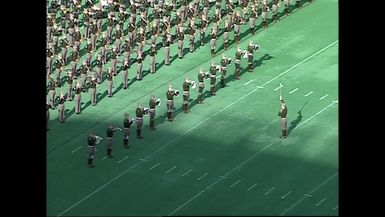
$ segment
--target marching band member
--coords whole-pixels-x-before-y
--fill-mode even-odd
[[[97,76],[98,75],[94,74],[91,79],[90,83],[89,84],[90,99],[92,106],[95,106],[96,104],[96,99],[97,101],[96,97],[97,93],[96,87],[97,89]]]
[[[48,75],[49,83],[48,81],[49,97],[49,102],[52,110],[53,109],[55,108],[55,104],[54,103],[56,91],[55,92],[56,85],[53,78],[49,76]]]
[[[209,77],[209,73],[207,72],[202,71],[202,68],[201,68],[198,74],[198,83],[199,81],[198,88],[199,86],[198,93],[198,99],[197,97],[198,104],[202,104],[203,103],[203,99],[204,95],[203,97],[204,83],[204,79],[208,79]]]
[[[58,115],[59,113],[58,118],[60,123],[63,123],[64,122],[65,114],[65,107],[64,103],[66,100],[66,98],[64,94],[62,93],[60,93],[60,95],[58,99]]]
[[[145,108],[143,108],[139,103],[138,106],[136,109],[136,117],[137,133],[137,138],[143,139],[144,138],[141,133],[143,122],[143,116],[145,113]]]
[[[123,128],[124,126],[123,131],[123,143],[125,148],[129,148],[128,141],[128,140],[130,133],[130,127],[133,123],[134,119],[130,119],[129,114],[126,112],[124,115]]]
[[[195,81],[189,80],[188,77],[186,77],[184,82],[183,83],[183,111],[184,113],[188,113],[189,111],[189,104],[190,90],[190,86],[192,86],[192,88],[195,88]]]
[[[183,27],[181,25],[179,26],[178,27],[177,37],[178,39],[178,58],[181,59],[183,58],[183,44],[185,36],[183,31]]]
[[[235,71],[234,76],[235,74],[235,79],[239,80],[240,78],[240,65],[242,56],[247,52],[242,50],[238,47],[237,48],[235,56]]]
[[[108,68],[108,72],[106,76],[107,76],[107,85],[108,97],[112,97],[112,93],[113,83],[114,77],[113,72],[111,68]]]
[[[179,96],[179,91],[174,89],[173,88],[170,84],[167,93],[166,91],[167,99],[167,121],[173,121],[173,114],[174,102],[173,97],[175,96]]]
[[[210,87],[211,95],[214,96],[216,95],[216,72],[219,70],[220,66],[214,64],[213,60],[211,63],[210,72]]]
[[[284,101],[281,95],[280,96],[280,108],[278,116],[282,117],[281,118],[281,122],[282,134],[279,138],[281,138],[285,139],[287,136],[287,121],[286,116],[288,111],[287,106]]]
[[[250,25],[250,31],[253,36],[255,33],[255,23],[258,17],[258,10],[257,6],[256,6],[253,4],[251,4],[251,13],[249,21]]]
[[[88,143],[88,167],[90,168],[95,167],[93,163],[93,158],[94,160],[96,146],[102,139],[102,138],[90,132],[89,131],[88,139],[87,137]]]
[[[267,14],[270,10],[270,9],[267,3],[267,0],[264,0],[262,6],[262,15],[261,13],[262,19],[262,25],[264,29],[267,27]]]
[[[229,58],[225,57],[224,53],[222,53],[221,66],[220,73],[221,71],[221,86],[222,88],[226,86],[226,78],[225,78],[227,70],[227,66],[231,63],[231,58]]]
[[[130,67],[128,59],[125,59],[123,63],[122,70],[122,77],[123,89],[126,90],[128,86],[127,82],[128,80],[128,70]]]
[[[279,0],[273,0],[272,3],[272,5],[273,19],[276,23],[277,22],[279,18],[278,14],[279,4]]]
[[[56,61],[56,74],[57,72],[56,81],[56,85],[57,87],[61,87],[61,73],[65,64],[61,54],[59,52],[58,57],[58,59]]]
[[[155,121],[155,106],[160,106],[160,99],[155,98],[155,96],[153,95],[151,95],[149,103],[149,107],[150,121],[150,130],[155,130],[155,125],[154,127]]]
[[[248,71],[251,72],[253,71],[253,59],[254,51],[258,51],[259,47],[259,45],[255,44],[253,44],[250,40],[247,48],[248,65]]]
[[[217,36],[217,33],[215,29],[212,29],[211,35],[210,48],[212,57],[213,56],[215,55],[215,48]]]
[[[75,112],[76,114],[80,114],[81,106],[81,92],[86,92],[85,86],[81,86],[80,82],[77,82],[77,84],[75,88],[74,87],[75,95]]]
[[[117,130],[121,131],[122,129],[118,127],[115,127],[110,123],[106,131],[107,141],[106,140],[107,144],[107,154],[108,158],[113,158],[112,151],[113,137],[113,133]]]
[[[157,52],[156,49],[156,45],[154,41],[151,45],[150,51],[149,54],[150,58],[149,56],[150,66],[150,71],[151,73],[155,73],[156,69],[156,65],[155,56]]]

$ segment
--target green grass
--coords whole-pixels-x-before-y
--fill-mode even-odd
[[[192,106],[190,114],[179,113],[183,97],[176,98],[175,105],[178,111],[173,123],[165,121],[165,94],[169,82],[181,91],[185,75],[195,80],[200,67],[208,69],[211,59],[208,44],[187,55],[181,60],[177,59],[169,66],[163,66],[154,74],[149,74],[141,81],[136,81],[126,90],[120,90],[111,98],[102,98],[96,107],[90,106],[82,110],[82,114],[69,116],[64,124],[57,123],[57,111],[51,111],[50,131],[47,131],[47,215],[168,215],[338,215],[338,209],[334,209],[338,203],[338,103],[333,103],[338,97],[338,24],[337,1],[316,1],[252,36],[244,37],[239,45],[243,49],[251,39],[263,47],[254,57],[258,64],[253,72],[245,72],[239,81],[230,80],[227,87],[217,91],[217,96],[206,98],[204,104]],[[163,104],[156,112],[156,131],[150,131],[145,117],[144,140],[135,139],[135,126],[131,131],[130,143],[132,147],[127,150],[122,147],[122,134],[118,132],[114,135],[113,152],[116,158],[103,160],[107,150],[104,141],[98,145],[95,162],[96,167],[90,170],[86,165],[86,139],[89,129],[103,137],[108,123],[121,124],[126,111],[133,115],[138,101],[146,106],[151,93],[163,99]],[[285,141],[280,141],[280,120],[277,114],[279,107],[279,91],[274,91],[281,81],[284,85],[282,93],[288,106],[288,128],[296,126]],[[228,57],[234,57],[235,45],[225,52]],[[130,79],[136,75],[136,64],[129,72]],[[82,94],[83,103],[89,102],[89,94]],[[192,90],[190,99],[196,99],[198,90]],[[114,87],[118,87],[122,80],[118,74]],[[72,110],[74,102],[66,102],[66,108]],[[97,90],[101,93],[106,90],[105,82]],[[163,60],[163,48],[155,59]],[[235,68],[232,64],[228,69],[228,75],[232,74]],[[177,54],[177,49],[175,45],[171,49],[172,56]],[[219,64],[220,57],[219,53],[212,59]],[[205,90],[209,90],[209,83],[205,82]],[[302,118],[296,113],[302,108]],[[173,165],[177,168],[166,174]],[[242,66],[246,68],[246,61],[242,59]],[[314,205],[326,198],[320,206]],[[280,198],[291,190],[285,199]],[[223,43],[219,38],[217,48]],[[305,197],[310,191],[313,197]],[[126,161],[118,162],[128,155]],[[196,180],[207,173],[201,181]],[[264,194],[274,187],[271,193]],[[250,191],[246,190],[256,183]],[[158,167],[149,170],[158,163]],[[265,88],[256,89],[257,85]],[[299,89],[289,95],[295,88]],[[304,98],[310,91],[314,92]],[[144,69],[148,68],[147,60]],[[71,153],[80,146],[78,151]],[[182,175],[191,169],[187,175]]]

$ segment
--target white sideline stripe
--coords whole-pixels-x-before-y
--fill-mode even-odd
[[[246,190],[249,191],[253,188],[259,184],[256,183],[254,184],[250,187]]]
[[[303,96],[306,97],[313,93],[315,91],[311,91],[305,95]]]
[[[251,80],[245,83],[244,84],[244,85],[248,85],[249,83],[253,81],[254,80]]]
[[[157,150],[147,156],[146,158],[150,158],[153,155],[157,153],[181,137],[185,135],[205,122],[216,115],[217,114],[227,109],[228,108],[241,100],[254,92],[259,88],[260,88],[266,85],[295,68],[314,56],[315,56],[330,47],[338,42],[338,40],[336,40],[336,41],[323,48],[290,68],[281,73],[263,84],[262,86],[258,87],[237,100],[220,110],[215,113],[206,119],[202,121],[193,127],[178,136],[174,139],[168,143],[164,145]],[[119,178],[133,168],[134,168],[142,162],[143,161],[139,161],[139,162],[135,164],[112,179],[108,182],[89,194],[68,208],[59,214],[57,215],[60,216],[67,212],[82,202],[102,189],[107,186],[114,181]]]
[[[151,170],[155,168],[160,165],[160,162],[158,162],[158,163],[151,167],[150,170]]]
[[[73,153],[80,149],[81,148],[83,147],[81,146],[79,146],[79,147],[72,151],[71,153]]]
[[[330,94],[327,94],[323,96],[319,99],[322,100],[328,96]]]
[[[122,159],[117,162],[120,163],[129,157],[127,156]]]
[[[289,92],[289,94],[291,94],[297,91],[298,89],[299,88],[295,88],[295,89]]]
[[[319,185],[311,191],[307,193],[309,194],[309,195],[316,191],[318,189],[329,181],[333,178],[339,173],[337,172],[335,172],[335,173]],[[281,216],[283,215],[288,211],[297,205],[301,202],[307,197],[305,195],[296,202],[288,208],[283,212],[279,215]]]

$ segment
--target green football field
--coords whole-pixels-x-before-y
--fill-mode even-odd
[[[206,97],[203,104],[196,104],[198,88],[191,91],[190,113],[182,113],[182,95],[175,98],[174,122],[166,122],[166,93],[169,83],[181,91],[185,75],[196,81],[200,67],[208,71],[212,59],[218,65],[223,53],[234,60],[236,45],[225,51],[221,47],[222,35],[217,42],[217,54],[211,58],[209,42],[192,53],[186,52],[184,59],[178,59],[176,44],[171,47],[172,62],[170,66],[163,65],[163,48],[159,50],[156,59],[159,68],[155,74],[148,73],[149,61],[144,60],[145,78],[141,81],[136,81],[136,63],[132,66],[129,72],[131,83],[127,90],[122,89],[120,73],[114,81],[114,97],[106,97],[107,83],[103,82],[98,88],[98,106],[91,106],[89,93],[82,93],[82,110],[80,115],[74,114],[74,102],[66,102],[66,123],[60,123],[57,119],[57,109],[51,111],[50,129],[47,134],[47,215],[52,216],[118,216],[139,215],[143,216],[194,215],[338,215],[338,0],[317,0],[310,4],[306,3],[300,10],[295,9],[289,16],[282,16],[278,23],[270,23],[268,29],[259,29],[255,35],[243,34],[239,47],[245,50],[250,39],[260,45],[262,49],[254,55],[254,72],[246,72],[247,60],[242,58],[242,75],[240,80],[233,79],[234,63],[227,70],[228,83],[226,88],[218,88],[216,96],[209,97],[209,81],[205,82]],[[124,113],[128,112],[132,118],[138,103],[147,107],[151,93],[162,100],[162,105],[156,109],[156,131],[149,131],[149,117],[144,118],[143,139],[136,139],[136,125],[132,127],[129,142],[131,149],[123,148],[123,134],[118,131],[114,133],[113,159],[106,158],[105,138],[98,146],[94,163],[96,167],[91,169],[87,167],[87,135],[90,130],[100,136],[105,137],[105,131],[109,123],[122,126]],[[288,121],[289,137],[283,140],[278,137],[282,134],[279,114],[279,88],[280,81],[283,85],[281,92],[288,107]],[[241,27],[242,32],[247,31],[248,24]],[[188,40],[183,46],[188,49]],[[61,90],[66,92],[66,83]],[[229,37],[233,41],[233,32]]]

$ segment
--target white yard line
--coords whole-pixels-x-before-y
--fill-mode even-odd
[[[160,163],[159,161],[158,163],[151,167],[150,170],[152,170],[161,164]]]
[[[330,94],[326,94],[319,99],[322,100],[328,96]]]
[[[208,173],[206,173],[199,178],[196,180],[198,181],[202,180],[204,177],[208,175]]]
[[[254,188],[254,187],[258,185],[256,182],[255,184],[254,184],[250,187],[246,190],[249,191]]]
[[[185,176],[193,170],[191,169],[190,169],[182,175],[180,176]]]
[[[313,93],[315,91],[310,91],[310,92],[304,95],[304,97],[306,97]]]
[[[175,164],[174,166],[170,168],[170,169],[165,172],[168,173],[175,169],[176,168]]]
[[[128,156],[125,156],[124,158],[118,161],[118,163],[120,163],[124,161],[124,160],[128,158]]]
[[[243,84],[246,85],[247,85],[253,81],[254,80],[251,80],[245,83]]]
[[[295,88],[295,89],[289,92],[289,94],[291,94],[297,91],[298,89],[299,88]]]
[[[240,182],[242,180],[239,180],[237,181],[230,186],[230,188],[232,188]]]
[[[71,152],[72,154],[78,150],[82,148],[82,146],[80,146]]]

